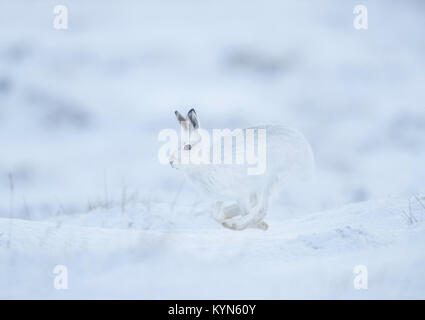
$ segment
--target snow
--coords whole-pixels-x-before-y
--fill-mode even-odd
[[[423,253],[425,210],[425,196],[409,198],[388,198],[349,205],[336,209],[284,220],[278,219],[278,211],[271,215],[269,231],[251,230],[236,232],[221,228],[208,217],[208,212],[197,209],[191,216],[187,207],[178,205],[172,219],[168,219],[162,204],[153,202],[149,213],[135,207],[122,212],[120,208],[113,208],[69,216],[59,216],[43,221],[0,218],[0,253],[2,257],[1,274],[1,298],[52,298],[56,299],[87,298],[207,299],[350,298],[423,298],[425,257]],[[53,286],[53,268],[57,265],[64,265],[68,268],[69,286],[68,290],[56,290]],[[353,287],[353,267],[364,264],[368,269],[368,289],[359,291]],[[144,214],[151,216],[150,226],[145,224]]]
[[[237,0],[196,3],[192,0],[151,2],[126,0],[120,5],[103,1],[76,0],[69,4],[69,30],[55,30],[52,25],[55,1],[0,1],[0,298],[421,298],[425,297],[423,207],[425,172],[425,121],[424,2],[414,0],[392,3],[383,0],[361,1],[369,10],[369,30],[353,29],[353,3],[334,0],[315,2],[266,0],[260,3]],[[312,145],[317,165],[317,179],[307,186],[285,186],[272,202],[266,220],[271,229],[234,232],[224,229],[210,218],[210,203],[201,197],[178,171],[160,164],[157,157],[159,148],[158,133],[165,128],[179,129],[173,111],[185,112],[194,107],[204,129],[233,129],[278,122],[300,130]],[[69,269],[69,290],[53,289],[53,268],[60,263]],[[353,289],[353,267],[364,264],[369,270],[369,290]]]

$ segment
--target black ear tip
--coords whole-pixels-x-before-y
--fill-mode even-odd
[[[188,114],[194,112],[196,115],[196,112],[194,108],[193,108],[189,110]]]
[[[177,114],[178,116],[178,111],[177,110],[174,112],[176,116]]]

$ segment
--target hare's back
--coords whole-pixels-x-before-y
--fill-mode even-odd
[[[308,176],[314,169],[314,159],[311,147],[310,145],[302,133],[295,129],[288,126],[280,125],[262,125],[260,126],[252,127],[246,129],[264,129],[266,133],[266,149],[267,173],[272,175],[283,172],[288,174],[293,173],[306,173]],[[255,150],[258,150],[258,138],[255,142]]]

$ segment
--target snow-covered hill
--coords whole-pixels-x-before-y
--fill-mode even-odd
[[[72,216],[60,215],[44,221],[34,221],[0,218],[0,255],[1,263],[0,298],[260,298],[425,298],[425,197],[415,196],[410,198],[389,198],[344,206],[339,209],[310,214],[303,217],[281,218],[278,211],[272,212],[269,220],[270,230],[266,232],[258,230],[232,231],[223,228],[208,217],[208,210],[199,206],[195,209],[177,205],[172,213],[160,203],[152,203],[148,212],[144,205],[134,205],[124,211],[120,208],[100,209]],[[354,276],[353,269],[358,264],[368,268],[368,290],[356,290],[353,284]],[[68,290],[56,290],[53,286],[55,265],[65,265],[68,270]]]

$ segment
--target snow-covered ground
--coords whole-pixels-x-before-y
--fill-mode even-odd
[[[125,209],[113,208],[68,216],[60,216],[43,221],[0,218],[0,252],[2,259],[1,298],[137,298],[224,299],[331,298],[425,298],[425,257],[423,249],[425,238],[425,197],[418,196],[410,198],[389,198],[344,206],[339,209],[310,214],[302,218],[277,219],[278,211],[270,215],[270,231],[250,230],[237,232],[217,227],[204,209],[176,206],[171,219],[163,203],[152,203],[149,211],[142,202]],[[53,285],[54,277],[53,270],[56,265],[66,265],[68,273],[68,290],[56,290]],[[367,291],[354,288],[354,268],[358,265],[367,266]]]
[[[353,28],[353,8],[357,1],[244,1],[240,0],[199,2],[191,1],[74,1],[66,3],[69,13],[69,30],[53,29],[53,9],[57,1],[0,1],[0,298],[425,298],[425,245],[423,197],[425,193],[425,58],[425,2],[418,0],[392,2],[379,0],[361,2],[368,7],[369,29],[360,31]],[[300,189],[284,188],[270,206],[268,231],[252,230],[233,232],[222,228],[209,217],[210,203],[202,199],[178,171],[160,164],[156,155],[161,145],[156,136],[164,128],[178,129],[173,110],[185,111],[194,106],[204,128],[240,128],[267,122],[280,122],[300,129],[312,144],[317,164],[317,181]],[[53,266],[65,264],[69,271],[69,290],[53,290]],[[369,273],[369,290],[353,289],[354,265],[367,265]]]

